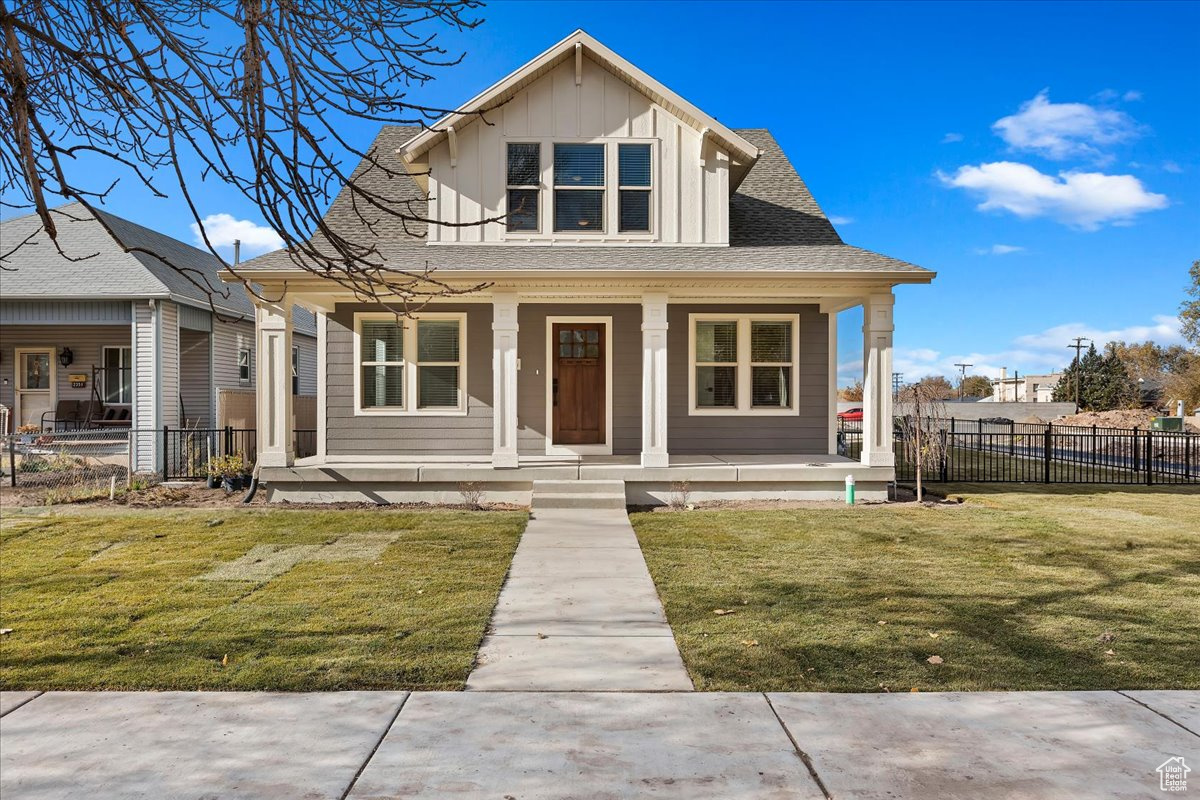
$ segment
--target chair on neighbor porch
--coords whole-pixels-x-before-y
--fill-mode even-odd
[[[81,403],[77,400],[58,400],[54,410],[43,413],[41,417],[41,427],[43,431],[49,430],[50,432],[78,430],[82,425],[81,410]]]

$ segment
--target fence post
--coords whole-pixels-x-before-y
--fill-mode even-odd
[[[941,455],[939,469],[941,482],[944,483],[948,482],[948,471],[949,451],[947,445],[947,432],[945,428],[941,426],[939,433],[941,440]]]
[[[1044,453],[1043,476],[1043,482],[1047,484],[1051,482],[1051,459],[1052,437],[1052,423],[1047,423],[1046,429],[1044,435]]]
[[[1189,482],[1192,476],[1191,469],[1191,465],[1192,461],[1191,457],[1193,436],[1185,431],[1184,435],[1185,451],[1185,477]]]
[[[17,480],[15,462],[15,445],[16,437],[14,436],[8,438],[8,451],[10,475],[10,485],[15,488],[17,485]]]
[[[1132,437],[1133,441],[1132,452],[1132,469],[1135,476],[1136,483],[1136,475],[1140,470],[1140,447],[1139,440],[1140,426],[1135,426],[1132,430]]]
[[[168,426],[164,426],[162,432],[163,439],[162,446],[162,478],[163,482],[167,482],[169,478],[169,430]]]
[[[224,456],[228,456],[232,454],[233,450],[233,430],[232,426],[226,425],[224,433]]]
[[[1146,468],[1146,485],[1149,486],[1153,485],[1153,431],[1148,429],[1146,433],[1145,453],[1144,460]]]

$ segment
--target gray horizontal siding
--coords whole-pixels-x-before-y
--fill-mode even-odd
[[[317,391],[317,343],[315,337],[293,333],[293,345],[298,351],[299,395],[315,395]]]
[[[179,304],[179,328],[184,329],[207,332],[212,332],[213,316],[210,310]]]
[[[184,425],[195,428],[208,428],[214,425],[212,410],[213,397],[210,366],[211,333],[182,328],[179,332],[179,397],[184,419]],[[181,311],[187,307],[181,306]]]
[[[671,305],[668,311],[668,449],[673,454],[707,454],[824,453],[828,448],[828,421],[831,411],[828,407],[828,337],[827,316],[811,305]],[[691,369],[688,359],[689,314],[698,313],[796,313],[800,315],[798,367],[799,371],[798,416],[689,416],[688,393]]]
[[[521,454],[545,454],[548,426],[546,417],[547,343],[547,316],[612,316],[611,350],[613,362],[613,454],[638,454],[641,448],[641,370],[641,304],[574,304],[568,305],[524,304],[518,307],[518,355],[522,364],[518,379],[518,449]]]
[[[7,325],[29,324],[34,325],[130,324],[132,317],[131,304],[126,301],[7,301],[0,303],[0,324]]]
[[[217,388],[253,388],[255,376],[255,326],[251,320],[226,321],[218,318],[213,320],[213,363],[214,383]],[[252,356],[250,381],[242,384],[239,379],[237,355],[240,348],[247,348],[251,350]]]
[[[382,309],[372,306],[339,304],[336,313],[329,315],[327,329],[326,447],[328,455],[471,455],[490,454],[492,450],[492,308],[484,304],[443,304],[428,307],[431,312],[465,312],[467,316],[467,414],[463,416],[355,416],[354,375],[356,360],[353,351],[353,314],[357,311],[377,311]]]

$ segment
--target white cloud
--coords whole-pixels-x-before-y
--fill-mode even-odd
[[[976,248],[974,252],[978,255],[1004,255],[1024,251],[1025,247],[1002,244],[995,244],[988,248]]]
[[[226,213],[210,214],[202,220],[208,239],[214,248],[232,250],[234,240],[241,241],[241,254],[243,258],[283,247],[283,239],[271,228],[257,224],[249,220],[239,220]],[[195,241],[199,247],[205,247],[199,224],[192,223],[191,227]]]
[[[828,220],[835,225],[847,225],[853,223],[854,219],[850,217],[837,215],[828,216]]]
[[[964,137],[961,133],[951,132],[946,133],[941,141],[944,144],[955,143],[963,141]]]
[[[1163,161],[1162,168],[1163,170],[1169,173],[1175,174],[1179,174],[1183,172],[1183,168],[1176,162],[1172,160]]]
[[[1098,349],[1111,341],[1119,340],[1130,342],[1152,340],[1161,345],[1183,344],[1179,318],[1167,315],[1156,315],[1150,323],[1119,328],[1106,328],[1079,322],[1060,324],[1036,333],[1017,336],[1003,349],[987,352],[946,352],[931,348],[912,348],[896,347],[893,370],[903,373],[905,381],[917,380],[928,375],[942,375],[952,378],[960,374],[955,364],[968,363],[973,365],[967,373],[999,378],[1000,368],[1005,367],[1010,375],[1017,369],[1021,374],[1043,374],[1058,371],[1067,365],[1073,356],[1067,345],[1077,336],[1094,341]],[[861,363],[839,363],[839,376],[848,376],[851,382],[861,374]]]
[[[1023,218],[1047,216],[1085,230],[1095,230],[1105,223],[1126,224],[1139,213],[1165,208],[1168,204],[1167,196],[1147,191],[1139,179],[1131,175],[1112,175],[1096,172],[1061,171],[1058,177],[1045,174],[1026,164],[1005,161],[962,166],[952,175],[936,173],[946,186],[964,189],[982,195],[983,201],[977,206],[981,210],[1005,210]]]
[[[1127,102],[1132,102],[1141,101],[1143,98],[1143,92],[1136,90],[1128,90],[1122,95],[1122,99]]]
[[[1139,126],[1127,113],[1113,109],[1100,108],[1083,103],[1054,103],[1049,100],[1048,90],[1042,90],[1032,99],[1023,104],[1016,114],[1004,117],[994,123],[993,130],[1014,150],[1031,151],[1053,159],[1084,157],[1103,161],[1108,158],[1100,148],[1135,137],[1139,131]]]

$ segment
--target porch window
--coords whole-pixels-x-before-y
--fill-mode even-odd
[[[251,349],[246,348],[240,348],[237,355],[238,376],[240,384],[249,384],[252,379]]]
[[[797,390],[798,315],[780,314],[748,315],[721,314],[702,315],[692,314],[690,318],[689,346],[692,375],[690,387],[690,414],[775,415],[798,413]]]
[[[601,144],[554,144],[554,231],[559,232],[604,232],[605,145]]]
[[[649,144],[620,144],[618,148],[618,170],[619,232],[637,232],[646,233],[650,231],[651,181],[651,148]]]
[[[300,384],[299,375],[299,347],[293,345],[291,357],[291,369],[292,395],[299,395],[299,388]]]
[[[358,413],[428,414],[465,413],[465,393],[462,383],[465,366],[465,335],[466,319],[464,314],[425,314],[417,319],[398,319],[394,314],[358,314],[356,318],[356,335],[359,358],[357,381]]]
[[[507,148],[507,230],[517,232],[537,232],[539,228],[538,209],[541,179],[540,143],[508,143]]]
[[[104,400],[105,404],[130,404],[132,400],[132,348],[127,346],[105,346],[102,353],[104,369],[103,378],[103,386]]]

